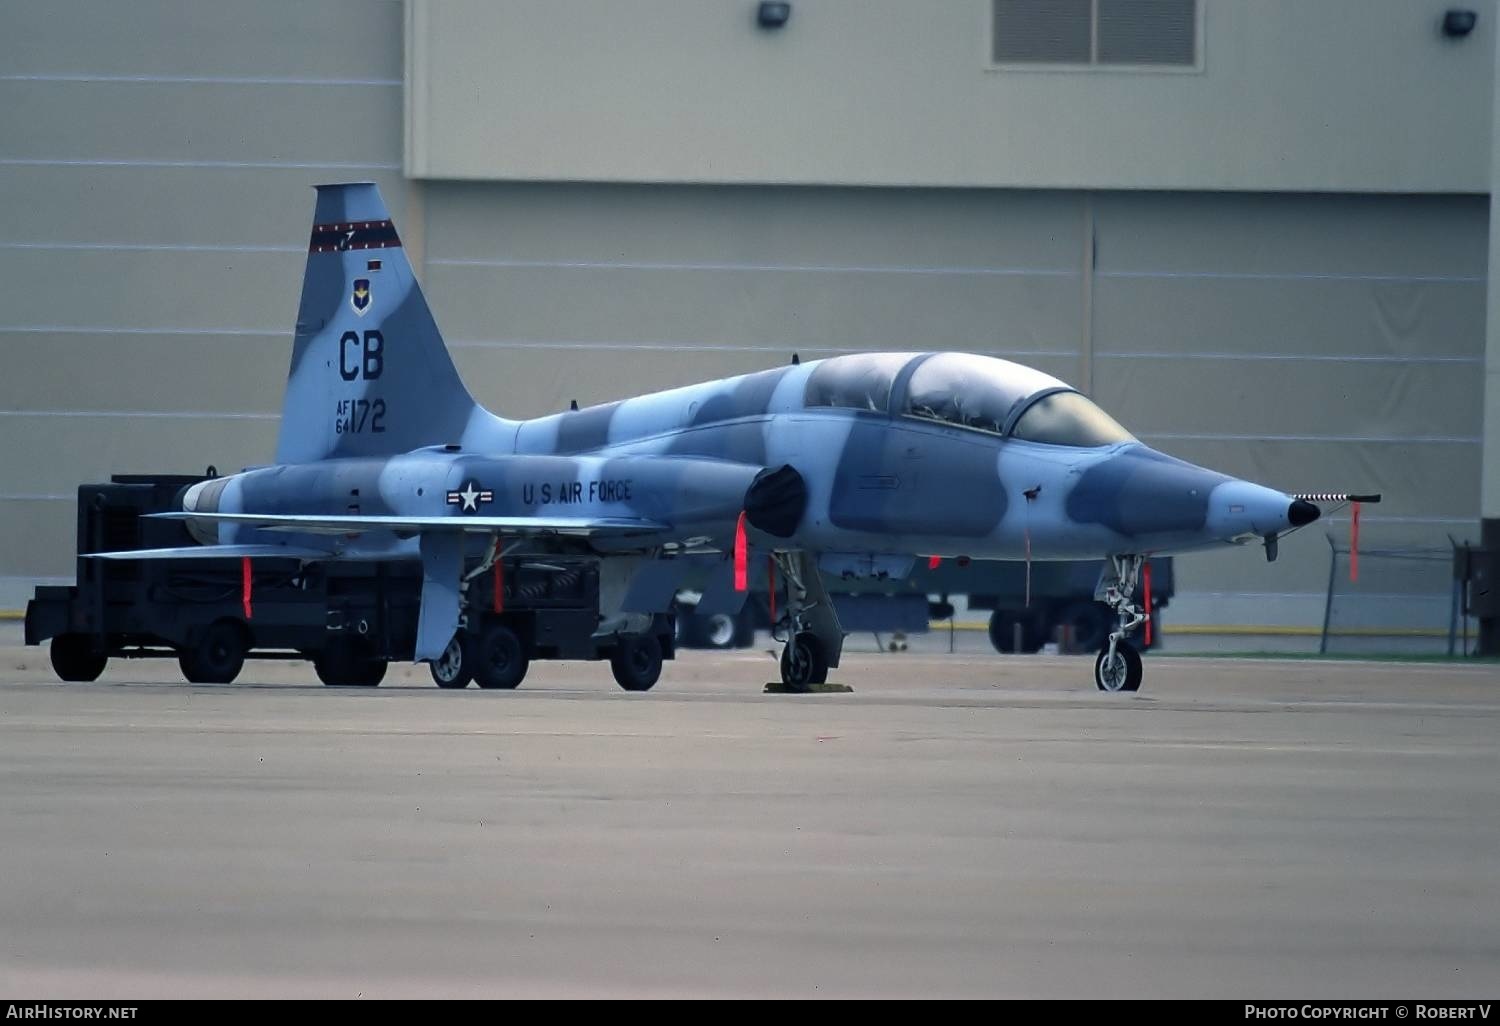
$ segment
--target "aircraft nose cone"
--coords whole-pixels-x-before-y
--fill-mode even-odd
[[[1290,504],[1287,514],[1288,522],[1294,527],[1300,527],[1315,521],[1321,516],[1321,509],[1309,501],[1299,499],[1294,501]]]

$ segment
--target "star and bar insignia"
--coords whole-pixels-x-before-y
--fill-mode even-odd
[[[473,513],[478,511],[480,505],[492,502],[494,498],[493,491],[482,489],[476,480],[471,479],[465,482],[461,490],[451,490],[446,493],[447,504],[451,506],[460,506],[460,513]]]

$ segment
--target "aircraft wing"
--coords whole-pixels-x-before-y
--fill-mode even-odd
[[[317,549],[269,544],[251,544],[245,545],[190,546],[91,553],[81,553],[82,558],[121,560],[184,559],[267,558],[282,558],[308,560],[329,558],[330,552]]]
[[[434,516],[261,514],[231,513],[168,512],[147,515],[158,519],[205,520],[241,524],[260,529],[312,534],[346,535],[375,530],[412,532],[495,533],[522,536],[616,537],[651,534],[668,530],[670,525],[642,518]]]

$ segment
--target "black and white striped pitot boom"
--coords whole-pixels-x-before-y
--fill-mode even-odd
[[[1340,493],[1305,493],[1292,495],[1294,499],[1315,502],[1379,502],[1381,498],[1380,494],[1364,495],[1359,495]]]

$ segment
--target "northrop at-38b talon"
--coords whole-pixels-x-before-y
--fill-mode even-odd
[[[1053,377],[1005,360],[963,353],[878,353],[807,362],[529,420],[508,420],[477,405],[456,373],[376,186],[361,183],[319,186],[275,462],[186,488],[180,510],[156,515],[184,520],[197,546],[104,553],[106,559],[242,559],[248,593],[252,559],[420,561],[423,582],[412,659],[431,663],[438,679],[512,688],[526,670],[529,641],[502,606],[498,571],[510,557],[598,562],[599,602],[597,632],[648,688],[661,668],[662,640],[645,628],[668,610],[686,575],[711,568],[699,612],[738,611],[752,564],[770,579],[784,683],[797,690],[822,681],[839,662],[844,638],[820,575],[901,577],[917,558],[1109,560],[1098,593],[1119,619],[1096,662],[1096,683],[1107,691],[1134,691],[1141,682],[1141,660],[1126,636],[1145,620],[1133,597],[1144,558],[1258,541],[1274,559],[1277,538],[1321,515],[1310,501],[1183,462],[1145,446],[1081,393]],[[493,596],[469,583],[495,567]]]

